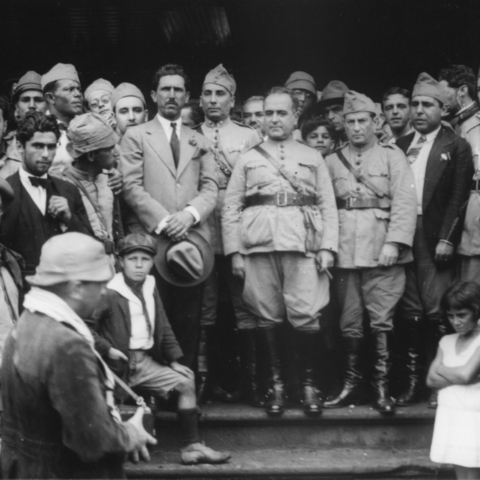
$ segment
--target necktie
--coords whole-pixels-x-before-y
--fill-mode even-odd
[[[68,130],[68,126],[62,122],[58,122],[57,124],[59,129],[62,133],[64,131],[66,132]]]
[[[152,335],[152,326],[149,315],[145,299],[143,293],[143,284],[138,284],[129,279],[124,273],[123,275],[125,283],[137,297],[141,301],[143,312],[147,326],[150,338]]]
[[[175,165],[176,169],[178,166],[180,150],[179,140],[176,131],[176,124],[174,121],[171,125],[172,129],[172,133],[170,143],[174,160]]]
[[[30,183],[35,187],[42,187],[45,189],[47,189],[49,182],[48,178],[40,178],[32,176],[29,176]]]
[[[426,137],[422,135],[418,140],[415,146],[410,148],[409,149],[407,153],[407,157],[411,165],[415,160],[416,160],[418,156],[421,149],[426,141]]]

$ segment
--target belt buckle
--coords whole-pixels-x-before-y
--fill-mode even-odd
[[[355,201],[355,197],[348,197],[346,201],[346,208],[347,210],[351,210],[353,207],[353,205],[352,205]]]
[[[287,192],[283,191],[281,192],[277,192],[276,197],[276,202],[277,206],[282,207],[284,207],[288,205],[288,199]]]

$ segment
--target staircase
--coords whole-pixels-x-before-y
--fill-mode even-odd
[[[153,448],[151,462],[134,465],[128,464],[126,469],[128,478],[183,479],[270,479],[398,479],[404,478],[413,479],[454,478],[453,469],[432,463],[429,459],[429,450],[435,413],[424,404],[407,408],[399,408],[394,416],[384,417],[367,406],[324,411],[320,418],[308,418],[297,408],[290,409],[279,419],[268,417],[263,410],[239,404],[222,404],[214,403],[202,407],[202,416],[200,421],[201,435],[211,448],[231,451],[233,457],[228,464],[213,466],[209,465],[181,466],[178,450],[180,443],[176,414],[171,412],[157,412],[155,421],[158,445]]]

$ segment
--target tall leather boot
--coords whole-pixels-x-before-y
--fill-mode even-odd
[[[423,344],[422,327],[421,317],[406,317],[401,320],[402,328],[406,328],[407,356],[406,364],[407,372],[407,380],[408,382],[406,390],[401,395],[396,398],[395,403],[400,406],[409,406],[414,405],[420,401],[424,382],[420,362],[422,348]]]
[[[374,376],[372,382],[375,397],[373,407],[379,412],[386,415],[394,414],[395,410],[395,404],[389,393],[388,379],[391,363],[391,355],[389,341],[390,336],[388,332],[378,332],[373,334],[375,354]]]
[[[432,343],[430,347],[431,351],[429,357],[428,365],[433,361],[436,350],[441,339],[447,332],[447,327],[443,322],[441,318],[433,320],[429,319],[430,334]],[[432,389],[427,403],[427,407],[435,410],[438,406],[438,390]]]
[[[208,327],[202,327],[200,333],[199,365],[197,379],[197,404],[204,404],[209,400],[215,399],[225,402],[232,402],[235,400],[231,394],[220,387],[217,382],[218,375],[215,374],[218,369],[218,358],[216,346],[217,334],[216,329],[213,325]]]
[[[284,385],[281,372],[280,352],[281,338],[281,329],[277,327],[267,329],[261,329],[260,331],[265,341],[265,345],[267,357],[269,378],[269,390],[265,409],[267,414],[271,416],[279,416],[283,414],[284,410]]]
[[[324,408],[341,408],[350,405],[359,405],[365,403],[365,396],[363,390],[363,375],[360,369],[360,356],[364,341],[363,337],[358,338],[354,337],[343,337],[346,354],[346,364],[344,378],[344,384],[341,392],[335,397],[329,398],[324,403]]]
[[[257,381],[257,349],[258,329],[238,329],[239,349],[242,376],[241,381],[241,387],[240,398],[251,406],[258,407],[266,406],[264,400],[259,393],[259,387]]]
[[[319,396],[315,380],[315,354],[318,347],[318,336],[314,333],[304,332],[296,330],[297,344],[300,357],[301,379],[303,394],[303,409],[305,414],[311,416],[317,416],[321,414],[323,402]]]

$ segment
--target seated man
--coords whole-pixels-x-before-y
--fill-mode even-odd
[[[107,293],[93,316],[95,343],[96,348],[115,372],[133,387],[140,387],[162,397],[167,397],[172,390],[178,392],[178,415],[183,434],[184,446],[181,451],[182,462],[186,464],[207,463],[223,463],[231,457],[228,453],[214,451],[200,442],[197,423],[197,409],[195,393],[194,373],[187,367],[177,362],[183,355],[166,316],[153,276],[148,275],[154,264],[155,243],[152,237],[142,233],[135,233],[127,236],[121,243],[119,249],[120,261],[123,271],[116,274],[107,286]]]

